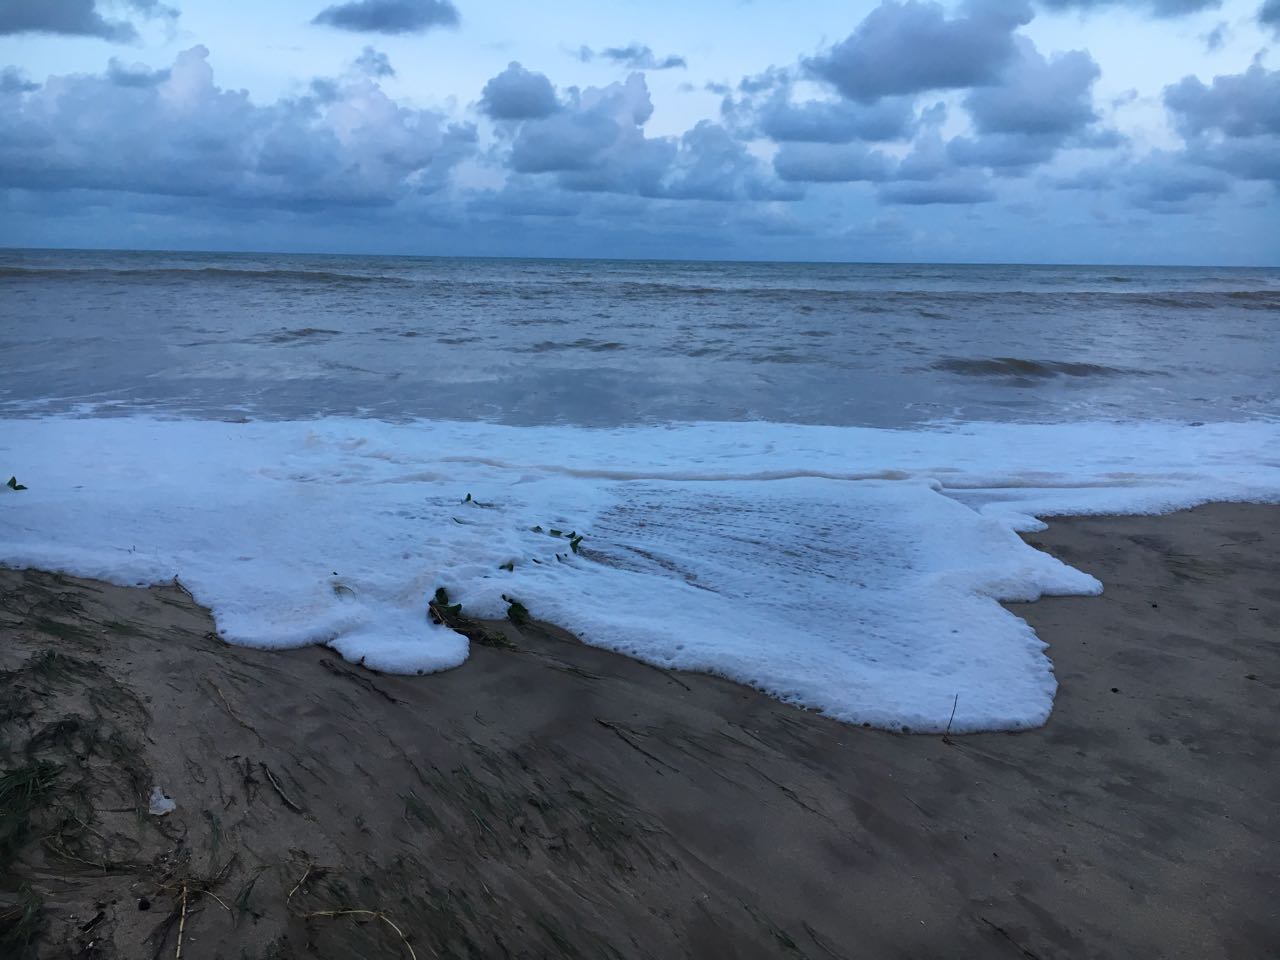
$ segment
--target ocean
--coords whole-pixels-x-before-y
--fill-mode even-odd
[[[467,641],[426,621],[426,600],[440,586],[472,613],[501,617],[512,599],[592,642],[665,667],[712,671],[848,722],[917,730],[1017,729],[1045,722],[1055,692],[1051,651],[998,602],[1104,589],[1094,578],[1026,546],[1017,535],[1056,514],[1165,511],[1213,499],[1280,500],[1280,269],[627,262],[0,250],[0,467],[27,490],[6,489],[0,508],[0,560],[137,584],[178,579],[212,610],[227,641],[269,647],[322,643],[373,669],[424,673],[460,665]]]

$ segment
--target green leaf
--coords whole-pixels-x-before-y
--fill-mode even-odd
[[[514,572],[514,561],[509,561],[500,565],[498,568],[509,572]]]
[[[443,587],[437,587],[434,596],[434,602],[443,606],[449,604],[449,596],[446,589]]]
[[[15,476],[11,476],[7,482],[7,486],[11,489],[16,491],[20,491],[28,489],[25,485],[18,483]]]
[[[507,613],[508,618],[518,626],[522,626],[530,620],[530,614],[526,607],[516,599],[504,596],[503,598],[507,601],[509,605]]]
[[[553,537],[562,537],[563,535],[562,531],[553,528],[548,531],[548,534]]]
[[[544,532],[542,527],[539,525],[531,528],[531,532],[540,533]]]
[[[570,541],[570,546],[573,553],[578,554],[580,551],[580,545],[583,539],[583,535],[572,535]]]

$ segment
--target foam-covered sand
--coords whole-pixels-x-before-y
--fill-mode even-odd
[[[179,581],[213,611],[220,635],[232,643],[273,649],[325,642],[347,659],[381,671],[412,673],[448,670],[467,659],[467,640],[426,620],[426,600],[441,585],[471,614],[500,617],[510,597],[588,641],[666,667],[713,672],[842,720],[891,728],[973,730],[1036,727],[1051,711],[1056,682],[1042,641],[998,602],[1100,591],[1098,580],[1024,544],[1015,532],[1036,529],[1037,517],[1086,513],[1157,513],[1213,499],[1280,500],[1280,424],[976,424],[911,431],[732,423],[607,430],[431,422],[396,425],[367,420],[244,423],[68,418],[0,423],[0,459],[30,489],[0,497],[0,560],[128,584]]]
[[[1061,689],[1046,726],[1012,735],[910,736],[852,728],[712,676],[658,670],[537,626],[507,629],[512,646],[476,646],[463,666],[432,677],[389,677],[346,665],[324,647],[265,652],[218,642],[210,616],[175,586],[136,590],[33,571],[0,571],[0,771],[37,776],[35,802],[9,804],[0,861],[0,944],[38,940],[35,956],[168,957],[202,960],[224,957],[619,957],[912,957],[1168,958],[1265,957],[1280,943],[1276,867],[1280,860],[1280,747],[1273,718],[1280,685],[1280,506],[1216,504],[1167,516],[1066,518],[1028,540],[1106,583],[1105,596],[1052,598],[1011,607],[1049,643]],[[177,806],[162,817],[146,812],[156,785]]]

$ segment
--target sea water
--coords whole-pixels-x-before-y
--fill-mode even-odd
[[[426,602],[439,586],[474,615],[503,616],[511,599],[597,644],[664,666],[715,672],[845,721],[916,730],[1016,728],[1043,724],[1053,704],[1052,651],[998,601],[1102,590],[1097,580],[1025,545],[1017,535],[1048,515],[1164,511],[1213,499],[1280,501],[1280,271],[1166,268],[659,263],[0,251],[0,468],[29,488],[0,497],[0,560],[137,584],[180,579],[212,612],[227,641],[269,648],[321,642],[373,669],[407,673],[447,670],[466,660],[467,640],[427,621]]]

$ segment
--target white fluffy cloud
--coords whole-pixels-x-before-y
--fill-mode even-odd
[[[316,83],[314,95],[257,106],[246,92],[217,87],[206,48],[198,45],[180,54],[170,69],[154,71],[113,61],[105,74],[50,77],[42,87],[0,99],[0,183],[31,190],[85,189],[204,197],[229,202],[284,206],[326,204],[385,204],[409,194],[433,192],[443,185],[452,166],[474,150],[474,129],[451,123],[441,114],[396,104],[368,75]]]

